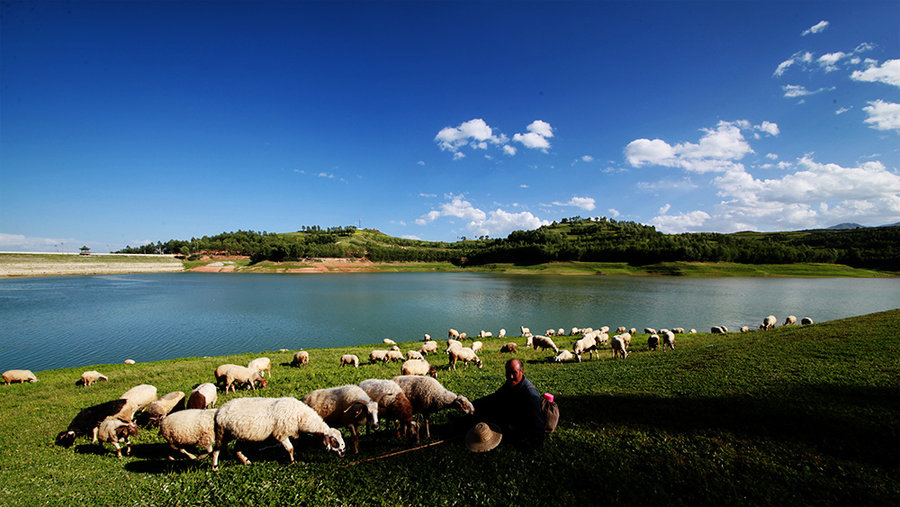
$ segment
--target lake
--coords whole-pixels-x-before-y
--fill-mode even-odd
[[[424,332],[443,340],[451,327],[473,335],[483,329],[496,334],[501,327],[517,337],[523,324],[539,335],[549,328],[597,327],[682,327],[707,333],[712,325],[726,325],[734,332],[745,324],[755,329],[766,315],[775,314],[781,323],[788,314],[821,322],[900,307],[900,279],[794,278],[711,278],[502,275],[458,273],[400,273],[279,275],[159,273],[153,274],[0,279],[0,371],[15,368],[38,370],[121,362],[128,357],[140,362],[182,357],[222,355],[270,350],[330,347],[380,343],[384,337],[400,341],[421,340]]]

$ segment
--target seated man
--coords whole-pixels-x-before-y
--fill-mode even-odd
[[[533,450],[541,445],[546,435],[541,395],[529,380],[524,377],[523,362],[515,357],[506,363],[506,381],[496,392],[473,401],[476,422],[485,422],[498,427],[503,436],[502,440],[524,450]]]

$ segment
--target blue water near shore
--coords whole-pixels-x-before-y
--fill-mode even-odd
[[[38,370],[120,362],[129,357],[141,362],[173,358],[380,343],[383,338],[405,341],[421,340],[424,333],[443,339],[450,327],[472,334],[505,328],[510,335],[519,335],[520,324],[539,334],[549,328],[594,327],[682,327],[708,331],[712,325],[725,325],[734,331],[745,325],[756,328],[765,315],[808,317],[821,322],[900,307],[900,279],[774,278],[694,278],[507,275],[444,273],[264,275],[176,273],[5,279],[0,280],[0,372],[14,367]]]

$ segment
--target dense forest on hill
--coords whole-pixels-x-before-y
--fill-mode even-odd
[[[833,230],[829,229],[766,233],[752,232],[663,234],[651,226],[605,218],[589,219],[572,217],[529,231],[517,230],[502,238],[463,239],[454,243],[414,240],[392,237],[373,229],[358,229],[352,226],[322,228],[318,226],[305,226],[293,233],[275,233],[248,231],[231,232],[187,240],[173,240],[123,249],[118,253],[167,253],[188,257],[209,253],[249,256],[253,262],[298,260],[317,257],[343,257],[366,258],[375,262],[450,262],[463,267],[496,263],[532,264],[560,261],[626,262],[638,265],[677,261],[700,262],[730,262],[751,264],[834,263],[863,268],[900,271],[900,226]]]

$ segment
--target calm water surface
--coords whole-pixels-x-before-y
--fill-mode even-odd
[[[120,362],[129,357],[141,362],[179,357],[208,356],[271,350],[342,346],[380,342],[387,337],[400,341],[421,340],[423,332],[442,339],[450,327],[473,334],[506,328],[510,335],[518,335],[521,324],[538,334],[549,328],[596,327],[682,327],[708,331],[712,325],[725,325],[734,331],[744,325],[756,327],[765,315],[808,317],[820,322],[900,307],[900,279],[723,278],[703,279],[470,274],[458,273],[283,275],[235,275],[178,273],[8,279],[0,279],[0,372],[10,368],[45,369]]]

